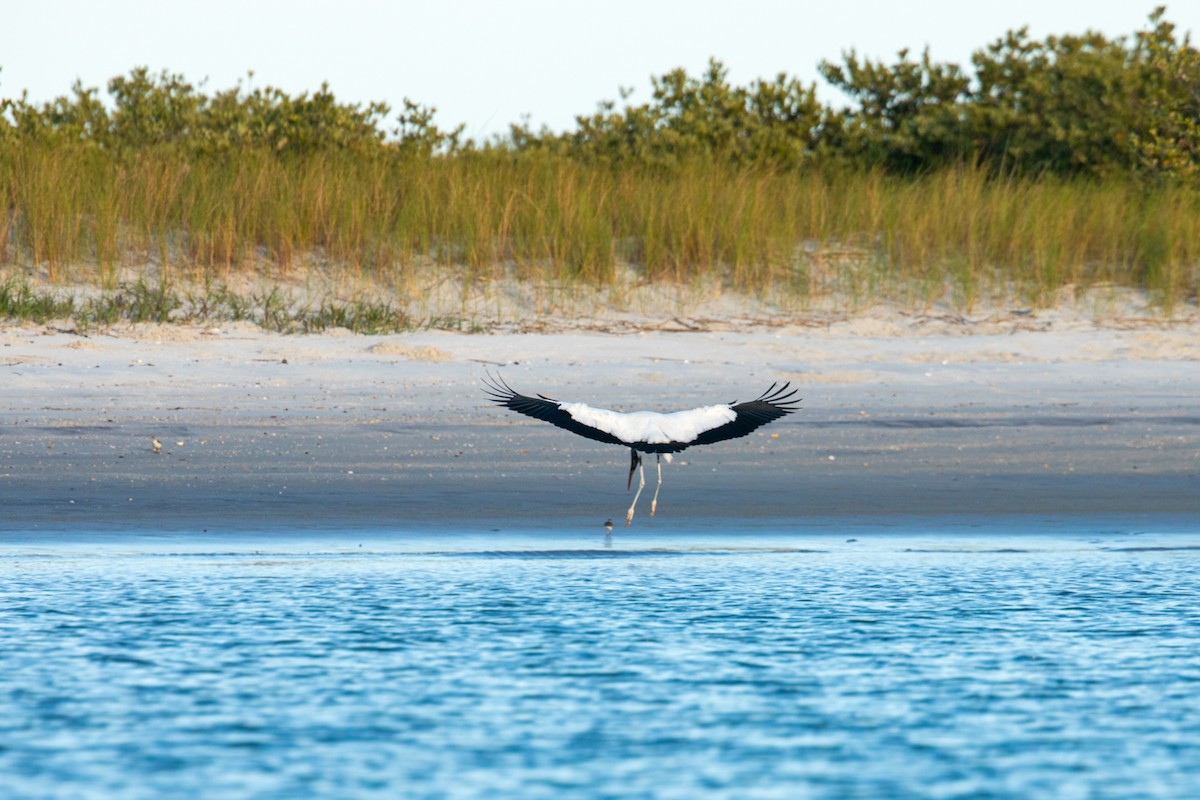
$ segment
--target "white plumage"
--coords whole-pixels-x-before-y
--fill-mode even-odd
[[[642,468],[641,453],[654,453],[658,462],[658,483],[649,514],[654,515],[661,482],[661,457],[691,447],[745,436],[761,426],[793,412],[798,408],[799,399],[792,399],[796,391],[788,392],[789,384],[778,387],[775,383],[755,401],[706,406],[670,413],[643,411],[625,413],[589,406],[582,403],[560,402],[544,396],[531,397],[519,394],[498,377],[488,376],[485,391],[493,401],[516,412],[545,421],[593,440],[630,447],[631,464],[627,486],[631,486],[633,472]],[[643,468],[639,488],[627,513],[626,526],[632,521],[637,500],[645,483]]]
[[[582,403],[561,403],[559,409],[569,414],[575,421],[612,435],[626,443],[666,444],[673,442],[685,443],[694,441],[700,434],[735,420],[737,415],[728,405],[717,405],[670,413],[663,413],[644,411],[625,413],[599,408],[594,408]]]

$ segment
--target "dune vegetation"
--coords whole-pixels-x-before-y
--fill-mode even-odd
[[[331,297],[297,310],[270,290],[250,297],[232,290],[247,275],[283,280],[316,269],[354,275],[394,288],[435,273],[483,287],[502,281],[608,288],[627,280],[675,286],[701,282],[750,296],[787,296],[801,303],[835,294],[921,306],[943,301],[965,309],[1001,298],[1051,304],[1064,287],[1114,286],[1145,290],[1165,312],[1195,301],[1200,278],[1200,54],[1158,10],[1145,29],[1114,40],[1092,33],[1035,40],[1016,30],[973,54],[971,70],[902,52],[892,65],[863,61],[851,52],[838,64],[821,64],[822,75],[851,99],[845,108],[820,104],[815,89],[785,75],[735,87],[717,60],[699,77],[677,71],[652,79],[651,99],[641,104],[606,102],[566,133],[513,124],[507,135],[478,143],[437,125],[434,110],[405,100],[403,110],[340,103],[328,89],[293,97],[271,87],[204,93],[180,76],[141,69],[108,82],[108,103],[96,89],[75,85],[70,94],[40,106],[17,97],[0,101],[0,315],[33,319],[68,317],[92,326],[124,319],[247,318],[283,330],[313,330],[333,324],[375,332],[432,324],[408,314],[401,299]]]

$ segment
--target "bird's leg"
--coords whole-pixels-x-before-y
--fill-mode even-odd
[[[629,526],[633,518],[636,504],[641,492],[645,486],[644,467],[639,463],[638,467],[639,471],[639,487],[635,494],[634,498],[628,511],[625,525]]]
[[[636,452],[631,450],[633,454],[631,467],[630,480],[631,483],[633,469],[636,467],[639,471],[639,487],[628,511],[625,526],[630,525],[634,514],[636,503],[645,485],[644,470],[641,457]]]
[[[657,471],[658,475],[656,490],[651,504],[650,515],[652,518],[655,514],[658,494],[661,487],[662,480],[661,465],[661,454],[656,454]]]

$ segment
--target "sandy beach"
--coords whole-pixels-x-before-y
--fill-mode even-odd
[[[9,326],[0,332],[0,489],[7,531],[189,530],[479,528],[548,525],[591,532],[626,509],[628,453],[489,406],[479,388],[486,371],[499,371],[516,390],[622,410],[670,410],[752,398],[775,381],[792,381],[805,397],[802,411],[745,439],[690,450],[665,469],[658,516],[649,519],[646,496],[633,526],[662,529],[726,518],[784,519],[800,527],[833,517],[882,520],[908,515],[965,519],[982,515],[1200,515],[1200,326],[1188,323],[1103,324],[1048,312],[994,316],[982,323],[948,316],[853,317],[802,325],[699,324],[686,320],[607,333],[584,329],[531,333],[279,336],[242,322],[213,327],[135,326],[84,335],[55,326]]]

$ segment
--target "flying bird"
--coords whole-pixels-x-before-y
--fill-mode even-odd
[[[709,444],[746,436],[758,428],[797,410],[800,399],[794,397],[796,390],[788,391],[790,383],[774,384],[756,400],[706,406],[672,413],[641,411],[626,413],[591,407],[582,403],[561,402],[540,394],[535,397],[518,394],[501,377],[489,375],[485,382],[485,393],[495,402],[511,410],[552,424],[593,440],[630,447],[631,460],[627,488],[631,488],[634,471],[640,472],[639,488],[627,513],[625,526],[632,522],[637,501],[645,484],[642,454],[656,454],[658,480],[649,515],[654,516],[662,481],[661,462],[664,455],[670,464],[673,454],[692,446]]]

